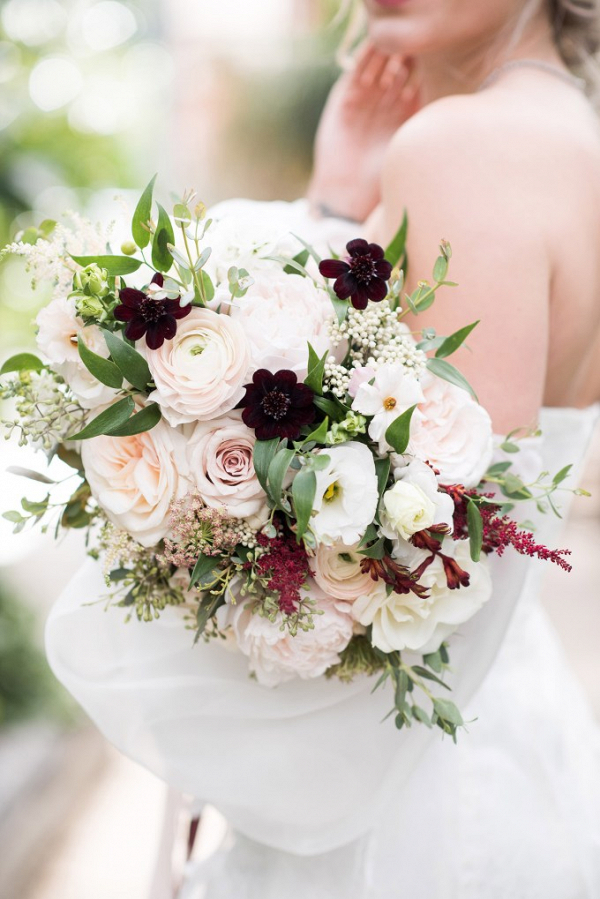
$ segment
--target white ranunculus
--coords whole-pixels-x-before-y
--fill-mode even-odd
[[[327,467],[316,472],[317,489],[310,526],[319,542],[330,544],[340,541],[348,545],[359,542],[375,515],[378,498],[377,477],[372,452],[362,443],[352,441],[326,450],[329,461]]]
[[[454,506],[452,499],[445,493],[439,491],[436,475],[428,465],[418,459],[412,459],[407,465],[404,461],[405,457],[393,456],[399,463],[392,471],[397,482],[383,494],[381,515],[382,533],[390,539],[400,537],[407,540],[415,533],[431,526],[445,524],[451,527],[453,518]]]
[[[162,421],[149,431],[130,437],[99,436],[81,442],[81,451],[84,468],[93,496],[115,525],[129,533],[144,546],[152,546],[165,536],[169,528],[169,508],[173,499],[181,498],[188,490],[185,440],[182,434]]]
[[[287,629],[281,630],[279,621],[274,623],[247,608],[248,603],[241,598],[236,605],[229,605],[220,615],[220,625],[231,625],[239,648],[249,659],[250,669],[261,684],[271,687],[294,678],[311,679],[323,675],[326,670],[340,661],[339,653],[345,649],[353,635],[353,618],[315,585],[311,583],[307,590],[322,613],[314,616],[314,628],[307,631],[299,629],[294,637]]]
[[[369,574],[364,574],[361,570],[361,562],[365,557],[357,552],[358,543],[351,546],[339,542],[329,546],[319,544],[311,564],[316,582],[325,593],[333,598],[349,602],[353,602],[357,597],[370,592],[376,585]]]
[[[36,320],[38,328],[37,343],[39,349],[49,362],[53,370],[62,376],[81,405],[85,408],[91,409],[110,403],[116,395],[116,391],[98,381],[89,371],[80,358],[77,343],[80,334],[83,338],[88,348],[97,355],[108,358],[109,354],[105,339],[100,329],[96,325],[84,326],[83,322],[76,314],[75,301],[64,297],[57,297],[41,309]]]
[[[491,462],[493,449],[491,420],[486,410],[473,399],[467,391],[427,372],[421,378],[425,401],[420,404],[418,410],[421,414],[412,427],[409,450],[429,462],[440,471],[441,482],[449,484],[461,484],[467,487],[477,486]]]
[[[172,425],[211,420],[233,409],[244,394],[243,385],[248,380],[251,360],[249,343],[240,324],[229,317],[204,308],[194,308],[191,313],[179,321],[176,335],[172,340],[168,340],[158,349],[146,354],[156,387],[149,400],[158,402],[165,417]]]
[[[385,433],[394,420],[409,408],[423,401],[423,393],[419,380],[400,363],[391,364],[387,363],[380,366],[375,375],[373,383],[363,382],[358,387],[351,407],[364,415],[372,417],[368,431],[371,438],[378,443],[382,454],[392,449],[385,439]],[[420,413],[416,409],[412,417],[412,424]]]
[[[376,590],[360,598],[350,607],[353,616],[364,626],[372,625],[372,644],[385,652],[408,650],[422,653],[435,652],[442,642],[475,614],[492,595],[492,583],[486,558],[476,563],[471,560],[468,541],[448,542],[444,544],[444,552],[454,558],[460,567],[470,575],[470,586],[449,590],[442,560],[438,554],[425,570],[419,581],[428,591],[428,598],[420,598],[413,593],[387,595],[386,585],[380,581]],[[401,559],[402,564],[407,564],[412,570],[430,554],[407,546],[407,557]]]
[[[231,412],[228,416],[208,422],[198,422],[189,435],[186,452],[191,480],[205,504],[215,508],[224,507],[230,515],[240,518],[256,515],[262,508],[266,500],[266,496],[256,477],[253,461],[255,438],[254,432],[243,423],[239,412]]]
[[[318,289],[310,279],[286,274],[279,271],[264,271],[257,274],[254,282],[244,297],[236,300],[231,308],[231,317],[241,324],[251,345],[253,362],[256,368],[265,368],[273,372],[283,369],[294,370],[301,381],[307,375],[309,341],[320,358],[325,352],[332,353],[332,348],[328,330],[335,317],[331,302],[325,291]]]

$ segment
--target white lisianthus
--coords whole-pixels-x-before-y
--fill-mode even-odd
[[[332,545],[338,540],[349,546],[358,542],[375,515],[378,498],[377,477],[372,452],[362,443],[352,441],[327,450],[329,462],[325,468],[316,472],[317,487],[310,526],[318,542]]]
[[[229,317],[204,308],[194,308],[179,324],[174,339],[165,341],[161,347],[145,354],[156,386],[149,399],[158,402],[165,417],[172,425],[211,420],[233,409],[244,394],[243,385],[248,379],[251,360],[249,343],[240,324]]]
[[[330,546],[319,544],[311,564],[314,571],[314,579],[321,589],[328,595],[336,599],[352,603],[358,596],[368,593],[375,588],[376,583],[368,573],[363,573],[361,569],[361,562],[365,557],[357,552],[358,544],[350,546],[338,542]]]
[[[329,328],[334,319],[333,307],[326,292],[318,289],[310,279],[286,274],[280,271],[263,271],[256,275],[254,283],[243,297],[235,300],[231,307],[230,314],[233,319],[241,324],[250,343],[253,361],[256,368],[265,368],[273,372],[283,369],[293,370],[301,380],[306,377],[308,364],[308,343],[310,342],[318,356],[332,352]]]
[[[413,417],[409,449],[421,458],[426,459],[439,471],[442,482],[452,484],[461,484],[467,487],[476,487],[491,463],[493,448],[491,419],[486,410],[473,399],[467,391],[425,371],[421,379],[425,399],[419,406],[419,418]]]
[[[369,428],[369,436],[379,443],[379,449],[382,454],[392,449],[385,439],[385,433],[394,420],[412,406],[421,403],[424,397],[419,381],[402,364],[385,364],[380,366],[374,377],[373,383],[363,382],[358,387],[351,407],[366,416],[372,416]],[[420,413],[416,409],[411,420],[417,419]]]
[[[437,553],[418,581],[428,592],[427,598],[420,598],[411,592],[407,594],[387,593],[386,584],[379,582],[376,590],[358,599],[350,607],[352,615],[364,626],[372,625],[372,644],[384,652],[408,650],[423,653],[435,652],[442,642],[475,614],[492,595],[492,582],[486,558],[476,563],[471,560],[468,541],[447,542],[451,544],[446,553],[446,543],[443,551],[471,576],[469,586],[451,590],[448,586],[442,558]],[[406,556],[400,560],[412,569],[429,556],[427,552],[406,545]]]
[[[38,327],[37,344],[40,351],[47,359],[55,372],[62,376],[83,408],[91,409],[108,404],[116,397],[116,391],[100,382],[91,374],[82,361],[78,349],[78,337],[81,335],[89,349],[97,355],[108,358],[109,352],[102,332],[96,325],[84,326],[83,322],[76,314],[75,300],[71,298],[57,297],[39,311],[36,321]]]
[[[353,635],[354,622],[347,610],[324,593],[312,582],[306,591],[312,600],[316,600],[320,614],[314,614],[314,628],[306,630],[299,629],[293,637],[287,628],[281,629],[281,621],[273,622],[248,608],[248,603],[242,600],[222,608],[219,612],[219,623],[222,628],[232,627],[238,647],[249,659],[249,666],[260,684],[271,687],[294,678],[309,679],[321,676],[332,666],[340,661],[339,653],[345,649]]]
[[[439,491],[436,475],[428,465],[418,459],[413,459],[407,464],[399,464],[392,471],[397,482],[383,494],[381,516],[381,532],[390,539],[398,537],[408,540],[414,533],[435,525],[445,524],[451,527],[453,518],[454,506],[452,499],[445,493]],[[395,455],[391,458],[403,461],[403,458]]]

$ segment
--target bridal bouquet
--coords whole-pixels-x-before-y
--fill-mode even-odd
[[[21,439],[72,467],[73,488],[66,502],[52,499],[58,485],[46,474],[16,468],[15,472],[48,484],[48,496],[4,514],[20,530],[29,522],[87,530],[91,554],[103,560],[108,600],[150,623],[169,605],[183,609],[182,620],[204,638],[246,655],[250,674],[267,687],[294,678],[374,676],[375,686],[392,681],[396,726],[436,725],[454,737],[463,722],[458,708],[444,694],[453,634],[487,602],[493,592],[487,556],[507,549],[551,560],[567,569],[566,550],[552,551],[537,544],[526,522],[520,525],[508,514],[521,502],[534,502],[544,512],[569,469],[525,483],[512,469],[520,435],[510,435],[494,453],[490,418],[448,357],[461,346],[477,323],[444,337],[429,328],[413,333],[403,320],[428,308],[447,279],[451,247],[442,241],[431,283],[422,280],[411,295],[402,295],[406,218],[387,250],[360,238],[349,241],[341,258],[326,247],[324,254],[274,221],[247,214],[212,217],[189,193],[168,212],[153,201],[154,178],[142,195],[132,220],[132,238],[114,255],[106,233],[77,218],[69,226],[46,222],[3,251],[26,257],[36,280],[52,280],[53,297],[36,318],[39,356],[22,352],[4,363],[2,397],[15,401],[16,419],[6,423]]]

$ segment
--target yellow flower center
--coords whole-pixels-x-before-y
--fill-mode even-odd
[[[385,399],[383,403],[383,406],[386,411],[391,411],[396,407],[397,403],[396,399],[390,396]]]
[[[327,503],[331,502],[339,495],[340,491],[340,487],[338,482],[334,482],[329,485],[324,494],[323,498]]]

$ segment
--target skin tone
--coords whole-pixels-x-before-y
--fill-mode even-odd
[[[477,91],[488,74],[507,59],[536,58],[566,70],[554,45],[544,6],[536,7],[522,30],[514,31],[524,0],[404,0],[391,6],[368,0],[369,40],[352,72],[345,73],[331,95],[317,140],[314,174],[308,197],[345,216],[368,220],[356,229],[384,246],[396,231],[404,206],[409,210],[409,292],[419,277],[429,277],[440,238],[449,239],[453,250],[449,277],[461,286],[442,289],[433,308],[410,323],[416,329],[433,325],[444,335],[478,319],[482,320],[467,343],[452,359],[472,383],[499,433],[536,423],[540,405],[583,406],[600,398],[600,297],[600,126],[593,108],[578,89],[545,72],[524,67],[504,71],[490,86]]]

